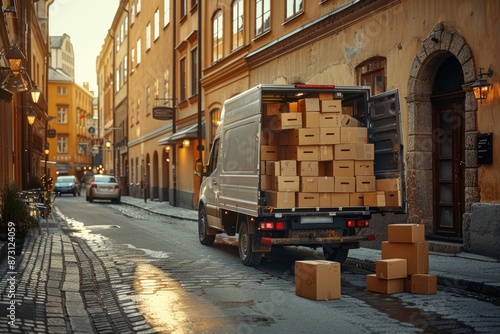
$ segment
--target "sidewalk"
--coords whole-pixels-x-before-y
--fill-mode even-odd
[[[486,257],[463,252],[452,255],[448,254],[431,252],[429,261],[430,273],[438,276],[438,284],[442,286],[448,286],[484,294],[496,297],[500,297],[500,261]],[[171,217],[197,221],[197,211],[174,207],[165,202],[152,201],[148,200],[146,204],[143,199],[123,196],[122,203],[135,206],[158,214]],[[365,268],[372,268],[374,271],[374,261],[381,259],[381,251],[367,248],[349,250],[349,261],[354,262]]]

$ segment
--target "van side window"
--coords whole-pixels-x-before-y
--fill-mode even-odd
[[[210,175],[211,174],[216,170],[218,161],[219,149],[220,142],[220,138],[216,138],[212,147],[212,149],[210,159],[207,167],[208,167],[207,173]]]

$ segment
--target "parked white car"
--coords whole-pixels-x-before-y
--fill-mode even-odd
[[[93,176],[87,181],[86,194],[86,200],[92,203],[95,199],[102,200],[111,200],[112,203],[121,204],[121,189],[119,184],[114,176],[110,175],[97,174]]]

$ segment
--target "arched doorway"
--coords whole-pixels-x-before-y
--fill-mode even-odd
[[[438,237],[451,238],[461,242],[462,234],[462,219],[464,212],[465,190],[464,186],[465,146],[465,93],[462,88],[464,81],[463,71],[459,62],[454,56],[450,55],[439,68],[434,81],[431,99],[432,106],[433,154],[432,158],[433,162],[433,234]]]
[[[408,84],[408,94],[406,98],[408,107],[408,127],[406,169],[406,177],[408,212],[408,223],[426,224],[427,237],[446,238],[450,241],[463,242],[466,249],[470,240],[470,216],[472,203],[479,202],[479,191],[477,179],[477,165],[474,159],[477,152],[475,141],[477,126],[476,121],[477,103],[468,87],[476,79],[474,59],[465,39],[455,30],[442,23],[437,25],[429,36],[424,40],[413,61]],[[461,89],[458,82],[464,83]]]

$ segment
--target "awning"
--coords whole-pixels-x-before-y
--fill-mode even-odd
[[[198,137],[198,125],[196,124],[191,126],[190,126],[179,131],[166,137],[161,139],[158,141],[158,145],[167,145],[172,144],[179,143],[186,139],[197,139]],[[205,130],[204,121],[202,124],[202,137],[206,136],[205,135]]]

